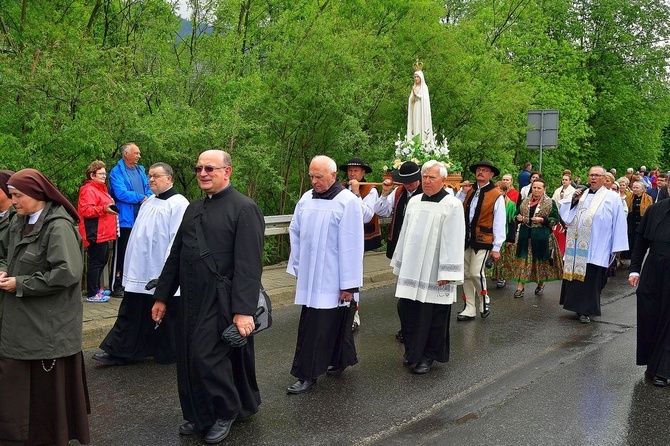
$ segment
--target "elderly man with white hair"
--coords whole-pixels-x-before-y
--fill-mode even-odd
[[[301,394],[310,390],[316,383],[318,377],[324,374],[339,375],[349,366],[358,363],[353,336],[351,331],[359,289],[362,285],[364,244],[363,213],[360,200],[337,180],[337,166],[331,158],[317,155],[310,163],[309,174],[313,188],[303,195],[296,206],[289,228],[291,251],[286,271],[297,278],[295,302],[301,309],[295,352],[291,372],[298,380],[286,389],[289,394]]]
[[[567,226],[566,247],[564,258],[564,272],[560,299],[560,303],[564,309],[575,312],[580,323],[590,323],[590,316],[601,316],[600,297],[602,289],[606,283],[606,272],[616,253],[628,250],[626,218],[620,197],[605,188],[605,169],[600,166],[594,166],[588,171],[588,188],[581,188],[559,201],[560,215]]]
[[[457,301],[457,285],[462,283],[464,278],[464,251],[465,223],[463,206],[460,200],[447,192],[443,187],[447,172],[446,168],[436,161],[429,161],[422,166],[422,193],[408,203],[405,214],[405,219],[391,264],[398,279],[396,295],[399,299],[398,310],[405,349],[404,364],[412,367],[413,373],[423,374],[429,371],[434,361],[447,362],[449,358],[449,326],[452,304]]]

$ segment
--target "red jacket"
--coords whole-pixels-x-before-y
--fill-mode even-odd
[[[117,238],[117,216],[105,212],[106,206],[115,202],[109,194],[106,184],[87,179],[80,189],[78,203],[78,213],[80,217],[79,228],[79,232],[84,241],[84,246],[88,246],[92,243],[103,243]]]

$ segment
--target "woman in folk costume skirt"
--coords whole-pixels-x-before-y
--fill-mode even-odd
[[[7,182],[17,214],[11,223],[6,237],[8,244],[7,257],[0,259],[0,444],[12,442],[24,445],[67,445],[72,438],[85,445],[90,442],[88,420],[90,411],[82,351],[82,319],[83,313],[81,287],[83,268],[82,241],[75,226],[78,221],[77,211],[41,173],[33,169],[24,169],[11,176]]]
[[[497,288],[503,288],[506,284],[506,278],[512,278],[512,260],[515,254],[514,245],[517,231],[516,216],[516,203],[507,196],[508,190],[508,186],[502,180],[495,183],[496,187],[502,191],[505,199],[506,219],[506,240],[501,247],[500,252],[500,257],[499,261],[493,263],[489,277],[497,281]]]
[[[518,282],[514,297],[519,298],[524,296],[524,283],[536,282],[535,295],[542,295],[545,282],[562,279],[563,269],[562,260],[558,244],[551,228],[560,220],[555,203],[546,194],[546,182],[542,179],[537,179],[531,186],[531,193],[521,204],[517,221],[520,225],[516,246],[515,255],[512,260],[512,278]]]

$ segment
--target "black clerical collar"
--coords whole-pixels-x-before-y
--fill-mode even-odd
[[[319,193],[314,190],[312,192],[312,199],[320,199],[331,200],[346,188],[337,180],[329,189],[322,193]]]
[[[595,194],[597,191],[598,190],[594,190],[590,188],[589,187],[589,192],[587,193],[591,194]]]
[[[440,189],[438,192],[431,196],[428,196],[424,191],[421,201],[435,202],[439,202],[447,195],[447,191],[444,189]]]
[[[229,183],[224,189],[215,194],[208,194],[206,198],[207,199],[213,200],[222,198],[229,194],[230,191],[233,190],[232,183]]]
[[[168,189],[157,195],[156,194],[156,198],[163,200],[166,200],[175,195],[178,194],[176,190],[171,185]]]

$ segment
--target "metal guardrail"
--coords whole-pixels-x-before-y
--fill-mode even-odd
[[[264,216],[265,224],[265,236],[273,236],[287,234],[289,233],[289,226],[292,218],[292,214],[287,215]],[[105,265],[102,276],[105,288],[109,286],[109,278],[108,261]],[[390,218],[379,218],[380,225],[390,224],[391,220]],[[82,286],[84,286],[86,280],[82,281]]]
[[[293,215],[275,215],[273,216],[265,216],[265,236],[287,234],[289,233],[289,225]]]
[[[265,216],[265,236],[288,234],[289,232],[289,226],[292,218],[292,214],[287,215],[283,215]],[[389,216],[389,218],[380,218],[380,225],[390,224],[391,220]]]

